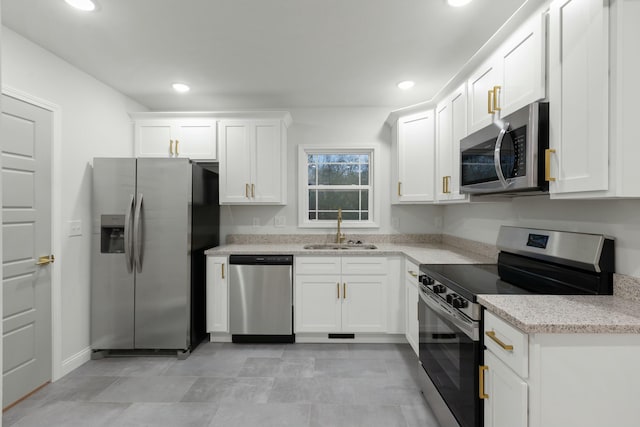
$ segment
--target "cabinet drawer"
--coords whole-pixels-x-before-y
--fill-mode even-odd
[[[484,332],[483,337],[485,346],[489,350],[521,377],[528,378],[528,335],[488,311],[485,310]]]
[[[295,274],[328,274],[339,275],[341,271],[341,261],[340,257],[312,256],[294,256],[295,264]]]
[[[384,257],[342,257],[342,274],[353,274],[376,275],[387,275],[387,259]]]

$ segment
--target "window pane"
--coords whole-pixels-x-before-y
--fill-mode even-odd
[[[359,185],[359,166],[350,164],[320,164],[318,172],[318,185]]]
[[[315,210],[316,208],[316,191],[314,190],[309,190],[309,210]]]
[[[329,211],[325,212],[322,211],[318,212],[318,219],[321,220],[337,220],[337,211]]]
[[[359,212],[343,212],[342,216],[343,220],[359,220]]]
[[[318,190],[318,204],[317,208],[320,210],[337,210],[340,208],[344,210],[359,210],[359,190]]]
[[[316,175],[317,165],[313,164],[309,164],[308,167],[308,184],[311,185],[317,185],[317,177]]]
[[[367,164],[362,164],[361,166],[360,164],[361,174],[361,185],[369,185],[369,165]]]
[[[362,202],[361,203],[361,209],[364,210],[368,210],[369,206],[369,191],[367,190],[362,190],[361,193]]]
[[[365,221],[368,220],[368,211],[365,211],[361,213],[361,220]]]
[[[315,220],[316,218],[316,213],[314,212],[309,212],[309,219],[311,220]]]

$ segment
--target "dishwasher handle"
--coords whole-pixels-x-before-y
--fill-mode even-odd
[[[230,255],[229,260],[229,265],[293,265],[293,255]]]

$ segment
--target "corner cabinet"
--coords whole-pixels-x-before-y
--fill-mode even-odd
[[[280,119],[260,119],[220,120],[218,127],[218,137],[220,145],[220,204],[266,204],[279,205],[286,204],[287,156],[287,127],[290,123],[290,116]]]
[[[447,97],[435,109],[436,125],[436,168],[435,191],[437,203],[451,203],[468,202],[470,197],[460,192],[460,140],[467,135],[467,106],[466,85],[463,85]]]
[[[295,260],[295,316],[294,329],[296,333],[341,333],[386,332],[387,320],[387,302],[386,295],[387,273],[387,260],[383,257],[351,257],[297,256]]]
[[[137,113],[132,115],[134,122],[134,153],[136,157],[188,158],[195,160],[217,161],[217,153],[216,118],[197,118],[181,117],[171,118],[165,113]]]
[[[485,310],[484,335],[484,365],[480,366],[480,397],[484,403],[484,426],[489,427],[563,427],[570,426],[593,427],[611,426],[622,427],[634,427],[638,425],[637,395],[640,389],[640,372],[637,368],[637,362],[640,358],[640,335],[631,333],[543,333],[527,334],[495,315]]]
[[[396,141],[394,153],[396,161],[393,170],[395,184],[392,193],[392,203],[397,204],[408,203],[412,204],[421,203],[429,203],[435,201],[434,190],[434,176],[433,167],[435,160],[435,125],[434,110],[429,110],[420,113],[398,119]]]
[[[228,265],[226,257],[220,257],[206,256],[206,330],[210,333],[218,332],[229,333],[228,312],[228,280],[227,282]]]

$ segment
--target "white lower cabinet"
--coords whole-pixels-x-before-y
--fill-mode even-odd
[[[637,403],[637,397],[640,393],[640,370],[636,367],[640,356],[640,333],[525,333],[492,313],[485,311],[484,341],[486,348],[484,352],[484,365],[480,367],[480,395],[483,399],[485,427],[565,427],[569,426],[592,427],[612,426],[621,427],[635,427],[639,426],[640,412]]]
[[[383,257],[345,257],[301,256],[295,258],[295,317],[294,332],[329,333],[386,332],[387,314],[386,290],[387,280],[386,268],[387,260]],[[357,274],[358,271],[368,271],[370,274]]]
[[[206,259],[206,324],[207,332],[222,332],[229,333],[228,318],[228,282],[227,280],[228,266],[226,257],[216,257],[208,256]]]
[[[405,309],[406,316],[405,336],[417,356],[418,354],[418,338],[419,333],[418,310],[418,302],[419,296],[418,281],[419,269],[417,265],[407,260],[405,263]]]

